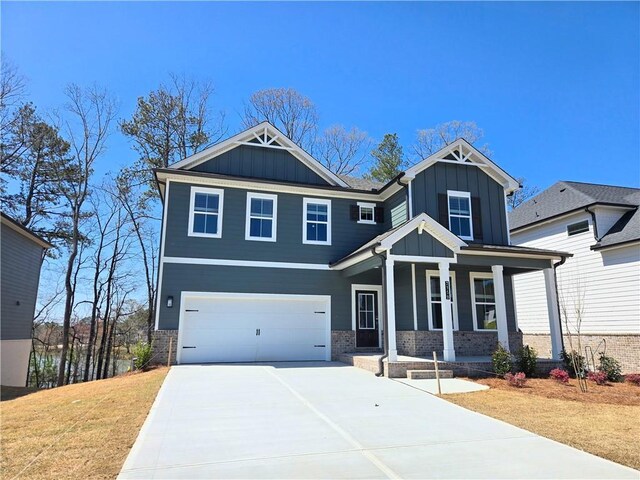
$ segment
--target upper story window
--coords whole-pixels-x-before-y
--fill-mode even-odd
[[[247,193],[246,220],[246,229],[245,240],[269,241],[276,242],[277,216],[277,195],[257,193]]]
[[[222,228],[223,202],[223,190],[219,189],[200,187],[191,187],[190,209],[189,220],[189,228],[188,235],[193,236],[217,238],[221,238]]]
[[[589,231],[589,224],[588,220],[587,220],[579,222],[575,223],[574,223],[567,226],[567,232],[568,236],[570,236]]]
[[[303,212],[304,216],[303,225],[303,244],[331,245],[331,201],[322,199],[303,198]]]
[[[463,239],[468,240],[473,240],[473,230],[471,204],[471,196],[469,192],[449,191],[447,193],[449,216],[449,230]]]
[[[376,224],[375,217],[375,204],[369,203],[358,202],[358,223],[372,224]]]

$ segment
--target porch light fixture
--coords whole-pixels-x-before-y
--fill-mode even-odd
[[[172,308],[173,304],[173,296],[168,296],[167,298],[167,302],[166,304],[167,308]]]

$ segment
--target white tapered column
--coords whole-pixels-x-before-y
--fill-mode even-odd
[[[439,266],[440,292],[442,314],[443,332],[443,345],[444,343],[443,356],[445,361],[455,361],[455,353],[453,335],[453,324],[451,302],[451,291],[449,266],[449,262],[440,262]]]
[[[394,274],[394,259],[385,259],[385,282],[386,302],[387,324],[387,332],[384,334],[388,336],[388,362],[397,362],[396,330],[395,311],[395,297]]]
[[[502,347],[509,351],[509,344],[507,320],[506,301],[504,285],[503,266],[501,265],[494,265],[492,268],[494,289],[496,312],[496,318],[498,334],[498,340]]]
[[[543,270],[544,275],[547,303],[551,342],[552,346],[552,358],[556,360],[561,360],[562,344],[562,338],[559,312],[555,278],[555,273],[553,268],[547,268]]]

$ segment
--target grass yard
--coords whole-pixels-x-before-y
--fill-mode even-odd
[[[489,390],[474,393],[445,395],[445,399],[469,409],[504,421],[551,439],[555,440],[636,469],[640,469],[640,451],[638,444],[640,425],[640,387],[621,383],[600,386],[588,381],[588,393],[581,393],[576,381],[572,379],[567,386],[548,379],[529,379],[525,387],[520,389],[511,386],[503,379],[483,379],[476,382],[491,386]]]
[[[148,372],[127,374],[109,379],[39,391],[0,403],[1,462],[0,467],[3,478],[113,478],[117,476],[126,457],[136,438],[168,370],[167,368],[159,368]]]

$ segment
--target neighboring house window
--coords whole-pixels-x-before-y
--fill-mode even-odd
[[[443,326],[442,319],[441,297],[439,272],[434,270],[432,271],[427,271],[427,297],[429,306],[428,311],[429,330],[442,330]],[[455,273],[452,272],[449,279],[450,283],[450,290],[453,326],[453,330],[458,330],[458,317],[456,299],[456,292]]]
[[[221,238],[222,228],[223,202],[223,190],[210,188],[198,187],[191,187],[189,226],[188,236],[195,236],[217,238]]]
[[[496,304],[493,279],[491,274],[484,274],[476,273],[470,275],[471,281],[471,289],[473,305],[473,310],[474,330],[497,330],[496,308]]]
[[[327,245],[331,245],[331,201],[322,199],[304,198],[303,203],[304,218],[303,225],[303,243],[308,244]]]
[[[463,239],[469,240],[473,240],[472,214],[471,209],[471,197],[469,192],[447,191],[449,215],[449,230]]]
[[[369,203],[358,202],[358,211],[359,209],[358,218],[358,223],[372,224],[376,224],[375,217],[375,204]]]
[[[568,236],[570,236],[589,231],[589,223],[586,219],[585,221],[578,222],[567,226],[567,232]]]
[[[276,241],[277,217],[277,195],[254,193],[247,193],[246,220],[246,229],[245,240],[270,241]]]

